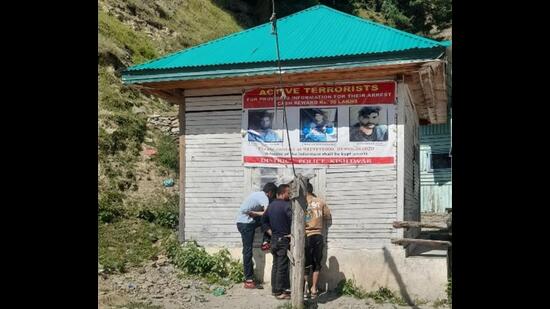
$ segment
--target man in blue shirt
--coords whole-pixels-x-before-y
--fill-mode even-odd
[[[308,112],[314,116],[312,120],[307,123],[302,130],[301,142],[319,142],[336,141],[335,131],[334,128],[334,124],[329,121],[325,112],[321,109],[313,109],[311,110],[304,110],[304,112]]]
[[[254,279],[252,256],[252,249],[255,231],[257,227],[261,224],[260,219],[263,214],[265,209],[269,204],[270,200],[274,198],[276,193],[277,187],[274,183],[267,183],[264,186],[262,191],[252,193],[244,200],[239,209],[236,220],[237,228],[241,235],[243,246],[242,255],[243,253],[243,266],[245,278],[245,288],[255,288],[260,287],[255,284]]]
[[[260,115],[259,122],[259,129],[255,130],[249,129],[248,132],[248,141],[271,142],[281,142],[282,138],[273,130],[271,129],[272,125],[272,114],[268,113],[269,112],[265,112]]]

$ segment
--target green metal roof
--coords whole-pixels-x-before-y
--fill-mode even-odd
[[[316,59],[332,59],[374,55],[385,55],[409,51],[434,50],[444,50],[448,43],[443,43],[408,33],[364,19],[338,11],[323,5],[317,5],[280,19],[277,23],[279,39],[281,61],[285,63]],[[149,76],[160,73],[181,69],[196,71],[209,71],[216,67],[230,68],[247,64],[261,64],[276,61],[275,41],[270,22],[211,41],[141,64],[130,67],[122,74],[126,83],[131,75],[145,73]]]

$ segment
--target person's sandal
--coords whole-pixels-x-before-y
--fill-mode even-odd
[[[276,296],[277,299],[282,300],[286,300],[291,299],[291,298],[290,294],[286,293],[283,293],[278,296]]]
[[[244,288],[247,289],[255,289],[256,287],[256,285],[254,281],[252,280],[246,280],[244,284]]]

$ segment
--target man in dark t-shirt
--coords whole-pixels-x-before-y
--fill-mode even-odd
[[[271,235],[272,243],[271,252],[273,256],[273,263],[271,277],[272,294],[280,299],[290,299],[289,260],[287,256],[287,251],[290,245],[290,238],[292,214],[291,205],[289,199],[289,185],[281,184],[277,190],[276,199],[270,203],[263,216],[263,226],[267,233]]]

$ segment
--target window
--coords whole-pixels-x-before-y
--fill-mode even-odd
[[[441,169],[446,169],[451,168],[451,158],[448,153],[432,153],[431,155],[430,166],[430,170]]]

